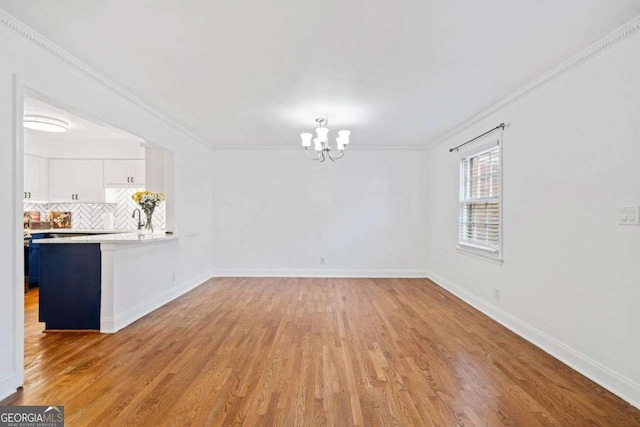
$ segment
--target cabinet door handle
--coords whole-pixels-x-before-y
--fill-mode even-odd
[[[134,183],[134,177],[131,177],[131,183]]]
[[[130,182],[130,177],[127,177],[127,182]]]
[[[72,194],[72,200],[76,200],[76,195],[74,194]]]
[[[26,199],[27,197],[27,192],[24,192],[24,197],[22,197]]]
[[[30,200],[31,196],[31,192],[28,192],[28,197]]]

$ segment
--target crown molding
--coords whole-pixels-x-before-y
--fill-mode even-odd
[[[496,103],[483,110],[479,113],[467,119],[457,126],[428,142],[426,146],[429,149],[446,141],[492,114],[513,103],[542,86],[552,81],[595,56],[633,35],[635,35],[640,29],[640,15],[633,19],[568,59]]]
[[[24,37],[84,74],[84,75],[97,82],[119,96],[141,108],[152,115],[156,118],[162,121],[206,147],[211,149],[211,143],[205,139],[154,108],[138,97],[134,95],[83,62],[30,27],[20,21],[5,11],[0,8],[0,22],[16,33]]]

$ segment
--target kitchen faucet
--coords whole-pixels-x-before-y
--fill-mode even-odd
[[[142,228],[141,213],[140,209],[134,209],[133,211],[132,218],[135,218],[136,216],[136,211],[138,214],[138,226],[137,224],[138,230],[141,230]]]

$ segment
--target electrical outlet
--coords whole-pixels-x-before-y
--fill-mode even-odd
[[[320,257],[320,263],[321,265],[325,265],[325,257]]]
[[[495,290],[494,288],[494,298],[495,300],[500,301],[500,290],[496,288]]]
[[[618,223],[621,225],[640,225],[640,207],[636,206],[630,207],[620,207],[618,214]]]

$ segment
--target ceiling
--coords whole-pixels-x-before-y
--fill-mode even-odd
[[[640,14],[640,0],[400,0],[252,0],[216,1],[208,0],[100,1],[0,0],[0,7],[136,95],[217,146],[298,146],[300,133],[313,127],[316,116],[328,115],[331,129],[351,128],[353,146],[422,146]]]
[[[102,143],[106,141],[130,141],[138,143],[142,140],[120,130],[88,120],[78,115],[56,107],[33,97],[25,96],[24,101],[24,115],[38,115],[50,117],[65,121],[69,124],[67,132],[59,133],[46,132],[24,128],[25,138],[35,139],[41,141],[80,141],[89,142],[93,141]]]

